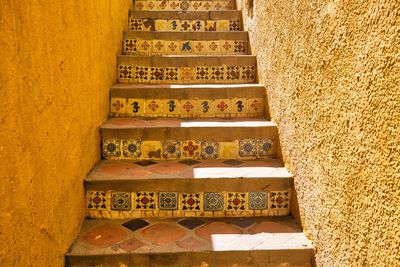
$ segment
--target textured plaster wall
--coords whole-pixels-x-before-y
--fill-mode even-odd
[[[0,266],[62,266],[64,254],[75,236],[84,215],[83,189],[82,182],[84,177],[99,157],[99,148],[98,125],[107,118],[109,86],[116,81],[116,55],[121,46],[122,32],[127,24],[128,11],[131,4],[131,0],[76,0],[50,1],[38,0],[24,1],[2,0],[0,7],[0,193],[1,198],[0,213]]]
[[[295,184],[299,205],[299,215],[308,235],[315,243],[317,265],[326,267],[400,266],[400,3],[396,0],[364,0],[342,1],[304,0],[254,0],[253,17],[247,18],[254,53],[258,54],[260,80],[268,86],[267,92],[273,120],[278,124],[285,162],[295,175]],[[246,1],[240,1],[241,8]]]

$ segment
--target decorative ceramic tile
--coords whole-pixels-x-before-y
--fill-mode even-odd
[[[143,20],[144,19],[130,19],[130,24],[129,22],[130,30],[136,31],[139,31],[144,29]]]
[[[193,50],[195,54],[204,54],[206,52],[207,42],[208,41],[199,41],[195,40],[197,41],[192,41],[193,45]]]
[[[218,31],[227,32],[225,31],[230,31],[230,21],[228,20],[218,20],[216,23],[216,30]]]
[[[175,99],[164,99],[163,102],[163,114],[166,116],[179,116],[181,111],[180,102],[179,100]]]
[[[146,103],[145,109],[146,115],[159,115],[163,114],[163,105],[162,100],[158,99],[148,99],[144,102]]]
[[[135,0],[135,10],[139,10],[138,11],[142,10],[146,10],[147,8],[147,4],[146,2],[148,1],[142,0]]]
[[[273,156],[274,156],[274,154],[273,141],[269,139],[260,139],[262,140],[257,140],[257,146],[258,154],[260,157]]]
[[[215,114],[214,109],[214,100],[206,99],[200,99],[202,100],[198,100],[199,105],[199,109],[198,112],[200,116],[209,117],[213,116]]]
[[[263,101],[265,101],[261,98],[253,98],[248,100],[249,109],[251,112],[262,113],[263,113]]]
[[[231,111],[231,103],[230,99],[215,99],[214,104],[214,108],[215,114],[229,114]]]
[[[131,116],[140,116],[144,115],[145,111],[145,103],[144,99],[139,99],[132,98],[128,99],[128,108],[127,106],[128,114]]]
[[[103,139],[102,143],[102,147],[103,157],[107,159],[107,158],[114,157],[120,157],[121,155],[121,141],[118,139]]]
[[[158,31],[168,31],[172,30],[170,21],[161,19],[157,19],[156,21],[155,19],[155,30]]]
[[[201,143],[199,141],[193,140],[189,140],[191,141],[183,141],[182,144],[182,157],[185,158],[200,158],[201,147]]]
[[[204,8],[202,9],[207,11],[211,9],[212,7],[212,1],[203,1],[202,7]]]
[[[246,54],[247,52],[247,42],[245,41],[234,41],[234,53],[237,54]]]
[[[87,207],[92,210],[106,210],[107,208],[106,201],[107,203],[106,194],[106,193],[102,191],[87,191],[87,199],[88,205]]]
[[[201,158],[204,159],[217,159],[219,156],[219,143],[217,142],[207,142],[205,141],[201,143]]]
[[[257,155],[257,141],[254,139],[243,139],[239,140],[239,153],[240,157],[256,157]]]
[[[111,109],[111,113],[113,113],[124,114],[126,111],[126,99],[124,98],[111,98],[111,106],[110,104]]]
[[[202,211],[203,209],[202,201],[201,196],[202,198],[202,193],[181,193],[180,196],[181,197],[180,202],[182,209],[182,211]]]
[[[157,194],[154,192],[149,192],[145,191],[143,192],[139,192],[135,193],[134,204],[135,202],[135,209],[138,210],[155,210],[157,205]]]
[[[181,101],[181,113],[184,115],[192,115],[197,113],[197,101],[193,100],[188,100],[184,99],[182,100]]]
[[[204,210],[207,211],[220,211],[224,209],[224,197],[222,193],[206,193],[208,192],[204,193]]]
[[[146,18],[148,19],[143,19],[143,24],[142,31],[154,31],[156,30],[155,26],[155,22],[154,19],[150,18]]]
[[[181,20],[180,23],[180,31],[192,31],[191,22],[192,21],[185,20]]]
[[[192,166],[197,165],[201,163],[200,161],[189,159],[184,160],[178,162],[187,166]]]
[[[162,156],[166,159],[177,159],[181,157],[181,142],[179,141],[174,141],[168,140],[170,141],[163,141],[162,144]]]
[[[177,223],[183,226],[190,230],[192,230],[206,223],[204,221],[197,218],[185,218]]]
[[[236,98],[232,99],[232,104],[233,108],[232,109],[232,113],[239,114],[247,115],[249,111],[248,106],[247,99],[241,98]]]
[[[193,45],[191,41],[181,41],[180,46],[180,53],[187,54],[193,53]]]
[[[247,193],[241,192],[228,192],[227,195],[227,210],[230,211],[242,211],[246,210],[247,204]]]
[[[167,6],[167,1],[163,0],[161,1],[157,1],[156,8],[159,10],[166,10],[168,5]]]
[[[241,66],[241,79],[245,81],[255,81],[256,77],[256,70],[255,66]]]
[[[230,20],[229,23],[229,31],[240,31],[240,21],[238,20]]]
[[[210,67],[204,67],[200,66],[202,67],[196,67],[196,80],[201,81],[205,81],[209,80],[210,74]]]
[[[205,31],[217,31],[217,21],[209,20],[207,20],[205,24]]]
[[[154,83],[161,82],[164,80],[164,68],[156,67],[150,67],[150,82]]]
[[[152,41],[150,40],[138,40],[137,43],[137,49],[140,54],[146,55],[150,55],[152,52]]]
[[[136,54],[138,53],[137,40],[131,39],[126,39],[124,45],[124,50],[125,54]]]
[[[225,3],[225,1],[213,1],[213,6],[214,10],[221,11],[219,10],[223,9],[223,7]]]
[[[190,1],[188,0],[184,0],[180,1],[180,9],[183,11],[187,11],[190,7]]]
[[[119,80],[131,80],[133,77],[133,67],[130,65],[119,65]]]
[[[159,209],[162,210],[177,210],[178,208],[178,193],[176,192],[159,192]]]
[[[122,226],[132,231],[136,231],[140,229],[149,225],[149,223],[144,220],[140,219],[134,219],[122,224]]]
[[[142,144],[142,148],[143,158],[146,159],[161,159],[162,157],[162,145],[160,141],[143,141]]]
[[[170,1],[172,0],[168,1],[169,9],[172,10],[178,10],[180,8],[180,4],[179,1]]]
[[[231,40],[223,40],[225,41],[221,41],[221,53],[224,54],[234,54],[235,52],[235,41]]]
[[[212,54],[216,54],[220,52],[219,42],[217,41],[208,41],[207,44],[207,49],[208,53]]]
[[[194,20],[190,22],[191,24],[191,30],[194,31],[204,31],[205,27],[205,21],[201,20]]]
[[[248,202],[249,204],[249,209],[255,210],[268,209],[268,193],[266,192],[249,192]]]
[[[135,66],[134,69],[134,80],[139,83],[146,82],[150,81],[149,80],[149,67],[139,66]]]
[[[287,191],[272,191],[269,193],[270,197],[271,209],[285,209],[289,208],[289,192]]]
[[[230,82],[237,81],[240,77],[240,68],[237,66],[227,66],[227,81]]]
[[[180,43],[179,41],[166,41],[165,44],[166,47],[165,48],[166,53],[171,54],[177,54],[179,53]]]
[[[157,9],[157,5],[156,3],[158,2],[154,1],[147,1],[147,10],[155,10]]]
[[[232,160],[228,160],[221,162],[224,164],[232,166],[238,166],[244,163],[244,162],[239,160],[235,160],[231,159]]]
[[[235,6],[235,5],[234,1],[225,1],[224,6],[225,10],[233,10]]]
[[[122,151],[124,156],[128,158],[138,158],[142,156],[142,150],[141,145],[142,141],[141,140],[137,140],[129,139],[127,140],[123,140],[122,143]]]
[[[131,194],[126,192],[112,192],[111,195],[111,210],[123,211],[127,211],[131,210]]]
[[[160,55],[165,54],[166,49],[165,42],[164,40],[153,40],[152,43],[152,50],[153,54]]]
[[[179,71],[178,67],[165,67],[165,80],[170,82],[171,81],[178,81],[179,79]]]
[[[180,77],[182,82],[185,83],[189,83],[195,80],[196,80],[196,71],[194,67],[182,67],[178,70],[180,70]]]
[[[179,20],[168,20],[169,27],[168,29],[172,31],[180,31],[180,29],[181,21]]]

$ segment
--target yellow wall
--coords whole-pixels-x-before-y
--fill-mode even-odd
[[[116,54],[121,49],[122,33],[127,23],[130,0],[80,0],[46,1],[40,0],[22,1],[4,0],[0,6],[0,95],[1,99],[0,112],[0,193],[1,197],[0,216],[0,266],[62,266],[64,255],[76,234],[85,212],[82,181],[84,177],[99,158],[99,148],[98,125],[107,118],[109,86],[116,81]]]
[[[251,32],[252,46],[258,56],[261,81],[268,86],[269,103],[273,119],[279,125],[280,135],[285,160],[295,177],[295,186],[298,196],[300,216],[306,231],[315,244],[318,266],[330,267],[400,266],[400,65],[400,6],[398,0],[364,0],[342,1],[304,0],[255,1],[253,18],[248,18],[248,27]]]

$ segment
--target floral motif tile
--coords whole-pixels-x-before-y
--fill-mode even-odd
[[[191,22],[192,21],[186,20],[182,20],[178,22],[180,23],[179,27],[180,31],[192,31]]]
[[[125,140],[122,140],[122,152],[125,158],[138,158],[142,156],[142,150],[141,146],[142,142],[141,140],[129,139]]]
[[[211,73],[210,77],[212,79],[210,80],[221,81],[225,80],[225,68],[222,66],[213,66],[209,68]]]
[[[285,209],[289,208],[289,191],[272,191],[268,194],[270,195],[269,201],[270,200],[271,209]]]
[[[227,32],[225,31],[230,31],[230,21],[228,20],[218,20],[216,23],[216,30],[218,31]]]
[[[163,113],[163,103],[161,99],[148,99],[144,102],[146,103],[145,105],[146,115],[162,115]]]
[[[203,1],[203,2],[202,6],[203,10],[208,11],[212,8],[212,1]]]
[[[133,39],[125,39],[124,46],[124,50],[125,54],[137,54],[138,52],[138,47],[137,40]]]
[[[151,10],[149,11],[153,10],[157,10],[157,6],[158,8],[157,3],[158,5],[157,1],[147,1],[147,9],[145,10]]]
[[[215,114],[229,114],[231,111],[231,100],[229,99],[215,99],[214,104],[214,108]]]
[[[247,42],[245,41],[234,41],[234,53],[237,54],[246,54],[247,52]]]
[[[237,66],[227,66],[227,82],[233,82],[239,80],[240,76],[240,68]]]
[[[202,5],[204,1],[192,1],[191,10],[195,11],[199,11],[203,10],[202,7]]]
[[[104,158],[106,159],[116,157],[120,157],[121,155],[121,140],[117,139],[103,139],[102,144],[102,153]]]
[[[111,210],[123,211],[127,211],[131,210],[131,193],[123,192],[111,192],[111,198],[110,202],[111,204],[110,206]]]
[[[189,40],[187,41],[181,41],[180,44],[180,53],[183,54],[189,54],[193,53],[193,42]]]
[[[141,66],[135,66],[134,69],[134,80],[139,83],[145,83],[149,81],[149,67]]]
[[[200,158],[201,150],[201,142],[199,141],[194,140],[191,140],[187,141],[183,141],[182,144],[182,157],[185,158]]]
[[[130,30],[136,31],[140,31],[143,30],[144,26],[143,23],[143,19],[130,19],[129,24]]]
[[[157,1],[156,4],[156,8],[159,10],[167,10],[168,4],[167,6],[167,1],[161,0],[163,1]]]
[[[192,115],[196,114],[198,109],[197,104],[198,104],[196,100],[184,99],[182,99],[181,102],[181,111],[182,115]]]
[[[153,210],[157,209],[157,196],[156,192],[152,192],[145,191],[141,192],[136,192],[134,197],[135,209],[138,210]]]
[[[207,20],[205,23],[205,31],[217,31],[217,21],[211,20]]]
[[[262,113],[264,112],[264,108],[263,103],[264,99],[262,98],[253,98],[248,100],[249,110],[252,112],[258,113]]]
[[[208,99],[201,99],[199,100],[198,101],[199,105],[199,109],[198,112],[201,117],[211,117],[215,115],[214,106],[214,100]]]
[[[164,78],[164,68],[160,67],[150,67],[150,82],[155,83],[159,82],[163,82]]]
[[[87,207],[92,210],[106,210],[107,208],[106,201],[107,203],[106,194],[106,193],[102,191],[87,191]]]
[[[255,66],[241,66],[241,79],[244,81],[255,81],[256,77],[256,70]]]
[[[178,10],[180,7],[180,1],[176,1],[170,0],[169,2],[168,0],[169,10],[175,11],[173,10]]]
[[[165,67],[165,81],[171,82],[172,81],[178,81],[179,79],[179,71],[178,67]]]
[[[150,40],[138,40],[137,49],[140,54],[146,55],[150,55],[152,52],[152,41]]]
[[[124,98],[111,98],[111,106],[110,104],[111,109],[111,113],[123,114],[126,113],[127,104],[126,103],[126,99]]]
[[[239,156],[242,157],[256,157],[257,155],[257,140],[253,139],[243,139],[239,140]]]
[[[220,41],[221,45],[221,53],[224,54],[235,54],[235,41],[231,40],[222,40],[224,41]]]
[[[176,192],[159,192],[159,209],[162,210],[177,210],[178,208],[178,193]]]
[[[268,192],[249,192],[248,203],[249,201],[249,209],[256,210],[268,209]]]
[[[185,83],[189,83],[195,80],[196,80],[196,71],[194,67],[182,67],[179,69],[180,73],[180,77],[182,82]]]
[[[200,81],[204,81],[202,82],[209,80],[210,76],[210,67],[202,66],[198,66],[200,67],[196,67],[196,80]]]
[[[169,116],[174,117],[179,116],[181,112],[181,105],[179,100],[177,99],[164,99],[163,102],[163,113],[165,116]]]
[[[274,155],[274,143],[272,140],[268,139],[259,139],[261,140],[257,140],[257,145],[258,155],[261,157],[273,157]]]
[[[122,81],[127,80],[131,80],[133,77],[133,67],[130,65],[120,65],[118,66],[119,70],[119,80]]]
[[[225,1],[224,6],[225,10],[233,10],[235,6],[235,5],[234,1]]]
[[[153,40],[152,43],[152,50],[153,54],[157,55],[161,55],[166,53],[166,48],[165,41],[163,40]]]
[[[222,211],[224,208],[224,197],[222,193],[215,193],[205,192],[204,195],[204,210],[207,211]]]
[[[193,45],[193,50],[195,54],[205,54],[206,52],[207,45],[207,41],[199,41],[195,40],[197,41],[192,41]]]
[[[180,196],[180,203],[182,211],[202,211],[203,209],[202,193],[181,193]]]
[[[230,211],[243,211],[247,209],[247,204],[248,198],[247,193],[243,192],[227,192],[227,210]]]
[[[220,53],[220,49],[219,42],[217,41],[208,41],[207,44],[207,52],[210,54],[215,54]]]
[[[145,111],[145,100],[143,99],[129,98],[128,101],[127,110],[129,115],[132,116],[140,116],[144,115]]]
[[[162,156],[166,159],[177,159],[181,157],[181,141],[169,140],[167,141],[163,141],[162,144]]]
[[[147,8],[147,1],[143,0],[135,0],[135,10],[141,11],[142,10],[146,10]]]
[[[190,7],[190,1],[188,0],[184,0],[180,1],[180,9],[183,11],[188,11]]]
[[[224,10],[224,5],[226,1],[213,1],[213,6],[214,10],[218,11],[223,10]]]
[[[201,158],[204,159],[217,159],[219,156],[219,143],[217,142],[211,142],[205,141],[201,143]]]
[[[230,20],[229,23],[229,31],[240,31],[241,25],[239,20]]]

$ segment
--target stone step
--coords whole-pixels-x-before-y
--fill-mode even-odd
[[[266,103],[265,96],[265,86],[257,84],[247,84],[199,85],[131,84],[116,84],[111,89],[111,95],[110,116],[125,117],[179,117],[183,118],[198,117],[264,117],[269,121],[269,112],[267,108],[262,105]],[[192,104],[194,112],[188,111],[183,107],[190,107]]]
[[[199,11],[187,12],[165,11],[131,11],[129,19],[129,30],[140,31],[165,31],[188,32],[213,32],[218,31],[222,32],[237,31],[243,31],[243,24],[241,11],[233,10],[231,11]]]
[[[248,32],[161,32],[125,31],[124,35],[123,48],[123,53],[126,55],[243,55],[250,54],[250,50],[248,44]]]
[[[89,174],[85,180],[86,198],[89,218],[100,218],[117,219],[147,217],[222,217],[285,216],[290,213],[290,203],[292,182],[292,176],[279,160],[203,160],[181,159],[183,160],[165,161],[146,160],[138,161],[101,161]]]
[[[256,57],[250,55],[196,56],[187,55],[149,56],[122,55],[118,57],[118,81],[122,83],[165,83],[169,84],[184,83],[194,84],[201,83],[215,84],[232,83],[253,83],[257,81],[256,62]]]
[[[135,0],[134,10],[138,10],[169,11],[198,11],[221,10],[231,10],[235,9],[236,4],[234,0],[211,0],[213,1],[207,0]]]
[[[218,219],[194,218],[112,220],[85,220],[80,233],[66,255],[66,266],[70,267],[97,266],[107,267],[124,266],[154,266],[177,267],[202,266],[223,267],[227,266],[268,267],[285,266],[308,267],[314,266],[313,253],[313,245],[305,236],[298,224],[291,217],[281,218],[222,218]]]
[[[252,118],[227,120],[215,118],[203,118],[188,120],[169,118],[141,119],[137,118],[111,118],[100,127],[100,131],[102,142],[102,154],[104,159],[135,160],[161,159],[165,160],[188,159],[256,159],[281,158],[277,129],[274,123],[261,119]]]

